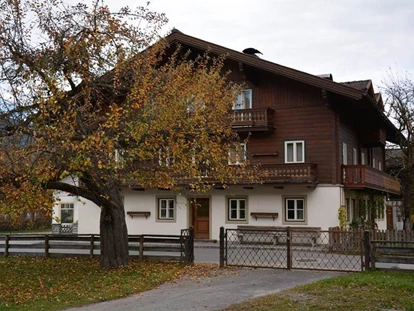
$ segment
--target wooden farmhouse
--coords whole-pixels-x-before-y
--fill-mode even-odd
[[[398,180],[385,173],[385,146],[387,142],[396,142],[400,134],[384,113],[384,108],[380,94],[376,94],[370,80],[335,83],[331,75],[316,76],[264,60],[254,54],[240,52],[175,31],[166,38],[171,45],[178,44],[196,54],[202,54],[208,49],[212,55],[226,55],[225,67],[231,71],[230,80],[246,85],[233,107],[234,120],[232,126],[242,139],[248,137],[247,143],[241,143],[238,151],[230,154],[229,165],[237,165],[247,160],[267,172],[265,181],[259,184],[241,184],[231,185],[227,188],[217,187],[206,193],[177,193],[171,190],[149,189],[122,189],[129,234],[179,234],[181,229],[194,226],[196,239],[219,239],[219,227],[232,228],[239,226],[305,227],[326,229],[339,225],[338,210],[341,206],[345,208],[347,222],[352,226],[374,221],[380,230],[387,228],[386,199],[389,194],[400,194],[400,185]],[[54,223],[54,229],[76,233],[98,233],[100,209],[91,202],[75,196],[58,193],[59,200],[54,211],[62,223]]]

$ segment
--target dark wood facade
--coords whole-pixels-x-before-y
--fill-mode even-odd
[[[362,90],[311,75],[259,59],[255,56],[247,55],[179,33],[173,33],[170,38],[170,42],[177,42],[198,53],[209,48],[213,54],[227,54],[226,67],[231,73],[229,77],[232,81],[243,84],[245,88],[252,90],[252,103],[250,108],[234,111],[233,129],[243,138],[248,136],[247,151],[247,160],[254,165],[259,165],[261,171],[266,173],[264,183],[286,184],[323,184],[344,185],[345,189],[367,189],[395,193],[400,193],[400,187],[398,181],[385,173],[385,140],[395,139],[392,125],[382,112],[382,108],[372,96],[372,87]],[[286,142],[299,141],[304,143],[304,159],[298,163],[286,163]]]

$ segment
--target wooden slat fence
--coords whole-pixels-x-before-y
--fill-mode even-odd
[[[390,241],[377,241],[373,240],[371,243],[371,268],[378,268],[377,263],[396,264],[403,264],[414,265],[414,241],[400,241],[396,242]],[[384,268],[383,266],[379,268]]]
[[[19,234],[17,235],[6,235],[0,236],[0,254],[6,257],[11,256],[34,256],[57,257],[77,257],[88,256],[92,258],[96,256],[100,256],[100,235],[50,235],[46,234],[38,235],[27,235]],[[190,264],[194,262],[194,237],[192,229],[183,229],[181,235],[132,235],[128,236],[129,254],[131,258],[142,260],[170,260]]]
[[[330,243],[333,251],[337,251],[350,252],[355,251],[359,251],[361,247],[364,230],[340,230],[339,227],[329,228],[330,236]],[[369,234],[369,241],[390,241],[389,246],[395,245],[394,242],[414,242],[414,231],[390,230],[368,230]],[[414,247],[412,244],[407,244],[407,247]],[[347,234],[350,233],[355,233],[360,231],[360,234]]]

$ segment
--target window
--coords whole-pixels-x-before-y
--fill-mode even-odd
[[[358,214],[356,202],[356,199],[352,199],[351,202],[351,208],[352,212],[351,217],[349,221],[355,220],[356,219],[356,215]]]
[[[252,107],[252,89],[245,89],[238,95],[237,100],[234,106],[233,107],[234,110],[247,109],[251,109]]]
[[[237,145],[229,151],[229,161],[228,159],[229,165],[237,165],[244,164],[247,159],[247,144],[243,143],[239,143],[241,144]]]
[[[60,215],[61,221],[61,223],[73,223],[74,221],[74,204],[63,203],[60,205],[61,213],[61,217]]]
[[[366,158],[365,153],[362,152],[361,155],[361,164],[364,165],[366,164]]]
[[[285,198],[285,216],[284,221],[289,222],[305,222],[305,198]]]
[[[161,220],[174,220],[175,218],[175,199],[169,198],[161,198],[163,199],[158,199],[158,219]]]
[[[376,158],[373,158],[372,165],[373,168],[376,168]]]
[[[378,161],[378,170],[382,171],[382,162],[380,161]]]
[[[352,213],[350,203],[350,199],[346,198],[345,201],[346,205],[345,203],[346,211],[346,221],[349,222],[351,221],[352,217]]]
[[[160,166],[167,167],[173,164],[173,159],[171,156],[169,147],[164,147],[166,148],[160,148],[159,151],[158,158],[158,162]]]
[[[286,141],[285,144],[285,163],[301,163],[305,162],[305,148],[304,141],[302,140],[300,141]]]
[[[348,164],[347,157],[347,144],[345,143],[343,143],[342,148],[342,163],[343,165],[347,165]]]
[[[354,147],[353,150],[353,165],[357,165],[358,163],[357,155],[357,151]]]
[[[247,203],[245,198],[229,198],[228,201],[228,220],[233,221],[244,221],[246,220],[247,208]]]

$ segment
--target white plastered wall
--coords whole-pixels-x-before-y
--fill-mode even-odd
[[[213,190],[200,196],[210,197],[210,239],[219,239],[219,227],[236,228],[241,224],[228,221],[226,211],[228,198],[235,196],[247,197],[248,202],[247,219],[246,225],[263,226],[300,226],[319,227],[323,229],[339,225],[338,218],[338,208],[341,204],[343,196],[341,186],[319,185],[314,190],[306,187],[286,187],[279,189],[272,187],[256,186],[252,189],[245,189],[241,187],[234,187],[224,190]],[[190,215],[188,205],[188,197],[197,196],[190,193],[184,195],[171,191],[165,191],[154,189],[147,189],[143,191],[136,191],[127,189],[122,192],[124,198],[125,212],[132,211],[151,212],[150,217],[125,215],[129,234],[180,234],[180,230],[190,226]],[[70,197],[75,205],[75,221],[78,220],[78,234],[99,233],[99,226],[100,208],[90,201],[76,197]],[[292,224],[283,222],[283,196],[306,196],[306,224]],[[157,198],[176,198],[176,213],[175,220],[165,222],[157,220]],[[256,219],[249,214],[253,212],[267,212],[278,213],[278,218],[274,220],[270,218],[260,218]],[[69,197],[61,196],[61,202]]]

